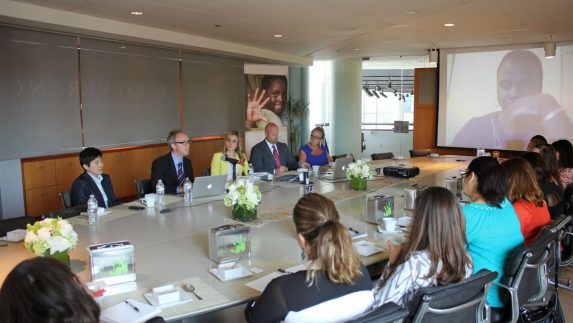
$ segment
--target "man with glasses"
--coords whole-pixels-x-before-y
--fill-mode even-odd
[[[291,154],[287,145],[278,141],[279,130],[277,125],[273,123],[268,123],[265,128],[265,139],[254,146],[251,151],[250,160],[253,166],[255,172],[267,172],[271,174],[276,173],[276,174],[292,170],[297,169],[297,163]]]
[[[193,182],[193,177],[192,164],[190,159],[186,157],[188,155],[191,141],[189,137],[181,130],[172,130],[167,137],[167,143],[171,150],[171,152],[154,160],[152,164],[151,175],[151,182],[153,192],[159,179],[162,180],[165,187],[165,194],[177,194],[183,191],[183,183],[187,177]]]

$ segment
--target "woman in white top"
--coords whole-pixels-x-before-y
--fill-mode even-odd
[[[471,259],[465,248],[466,241],[465,226],[465,220],[456,197],[447,189],[440,187],[432,187],[425,190],[419,197],[409,229],[408,239],[402,246],[397,246],[392,242],[388,241],[389,253],[389,262],[380,280],[374,286],[374,308],[391,301],[406,308],[418,289],[429,286],[444,285],[458,282],[472,274],[472,264]]]

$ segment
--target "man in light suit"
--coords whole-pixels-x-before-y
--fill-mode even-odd
[[[191,141],[187,135],[182,130],[172,130],[167,137],[167,143],[171,150],[171,152],[154,160],[152,164],[151,175],[151,180],[152,190],[155,191],[156,183],[161,179],[165,187],[165,194],[177,194],[183,192],[183,184],[186,177],[193,181],[193,177],[192,164],[190,159],[186,157],[189,153],[189,149]]]
[[[70,194],[72,206],[85,205],[91,194],[97,199],[99,207],[110,207],[120,204],[114,193],[110,178],[107,174],[103,174],[103,164],[102,153],[98,148],[88,147],[83,150],[79,155],[80,165],[84,168],[84,172],[73,182]]]
[[[290,170],[297,169],[298,164],[290,153],[287,145],[278,141],[279,130],[277,125],[273,123],[268,123],[265,128],[265,139],[254,146],[251,151],[250,162],[253,166],[255,172],[265,172],[278,174]]]

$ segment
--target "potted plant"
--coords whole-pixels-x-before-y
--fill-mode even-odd
[[[357,161],[348,165],[346,173],[347,177],[350,181],[350,188],[356,190],[366,190],[367,186],[367,179],[373,178],[374,173],[371,169],[370,164],[362,160],[357,160]]]
[[[257,206],[260,202],[262,196],[260,192],[259,187],[251,182],[244,179],[239,179],[229,185],[228,192],[225,196],[224,203],[227,206],[232,206],[232,218],[244,222],[253,221],[257,216]]]
[[[78,239],[77,235],[72,226],[68,221],[62,219],[58,216],[56,219],[50,218],[36,222],[32,225],[28,224],[25,239],[25,247],[32,252],[39,256],[52,257],[69,265],[69,258],[68,251],[76,247]]]
[[[288,139],[288,144],[292,154],[297,157],[300,146],[302,146],[301,138],[302,128],[303,123],[309,111],[308,106],[309,104],[303,99],[294,99],[291,94],[287,102],[286,117],[287,125],[289,134]]]

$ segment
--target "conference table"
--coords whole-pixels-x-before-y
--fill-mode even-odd
[[[278,270],[302,264],[301,251],[296,242],[292,211],[296,201],[306,192],[303,184],[276,181],[259,183],[264,195],[258,209],[258,218],[254,222],[245,224],[251,226],[251,257],[240,261],[241,266],[263,271],[237,280],[222,281],[208,271],[218,265],[209,259],[209,229],[236,222],[231,219],[231,208],[225,206],[221,198],[207,198],[186,202],[180,196],[166,196],[166,205],[138,211],[129,209],[129,205],[141,205],[139,200],[110,208],[111,213],[101,217],[97,225],[88,225],[87,220],[81,216],[68,219],[79,236],[78,247],[70,251],[71,269],[85,281],[90,281],[89,258],[87,249],[89,245],[125,240],[130,241],[135,248],[135,263],[137,279],[131,291],[103,298],[100,303],[104,309],[129,298],[146,303],[143,293],[148,293],[152,288],[168,284],[180,286],[190,282],[203,300],[196,299],[176,306],[163,308],[161,315],[167,320],[177,320],[219,310],[244,303],[259,296],[260,292],[245,285]],[[369,181],[367,191],[354,191],[349,189],[348,181],[326,182],[313,177],[313,191],[325,195],[334,201],[344,225],[367,234],[363,239],[372,242],[381,248],[385,248],[387,240],[398,233],[381,233],[377,231],[377,226],[364,221],[366,196],[382,194],[395,197],[395,217],[407,216],[409,211],[404,211],[404,189],[415,184],[430,186],[443,186],[447,177],[458,176],[460,170],[465,169],[472,157],[452,156],[441,156],[436,158],[422,157],[403,160],[385,160],[372,162],[373,169],[388,166],[420,167],[420,175],[409,179],[379,176]],[[21,261],[35,256],[20,242],[0,248],[0,283],[4,280],[9,271]],[[375,266],[388,258],[384,251],[368,257],[360,257],[365,266]],[[163,207],[173,209],[168,213],[159,213]]]

